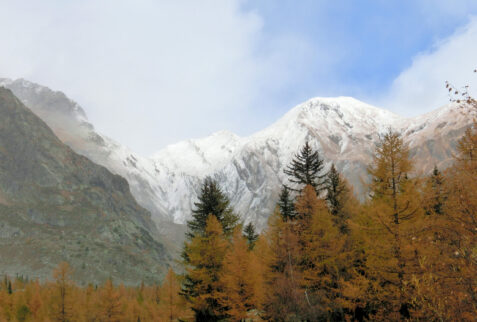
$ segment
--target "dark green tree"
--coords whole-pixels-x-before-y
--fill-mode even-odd
[[[283,172],[289,176],[289,181],[294,184],[299,186],[299,189],[291,189],[295,191],[300,191],[307,185],[312,185],[318,196],[325,188],[326,173],[322,174],[324,163],[318,152],[312,149],[307,141],[299,153],[295,155],[295,157]]]
[[[432,214],[443,215],[443,209],[445,200],[444,187],[443,189],[444,179],[442,173],[438,169],[436,165],[428,181],[428,187],[430,195],[429,198],[430,198],[428,207],[426,207],[426,214]]]
[[[346,221],[348,217],[344,208],[349,194],[349,190],[347,186],[345,181],[341,178],[340,174],[335,167],[333,163],[328,174],[326,182],[326,192],[327,190],[326,199],[328,208],[333,217],[333,221],[338,227],[341,233],[347,233],[349,230]]]
[[[234,214],[228,198],[221,190],[216,181],[209,177],[204,180],[197,202],[194,203],[195,207],[192,211],[192,219],[187,222],[188,231],[187,236],[190,240],[198,234],[203,234],[205,230],[207,218],[210,214],[214,215],[222,226],[225,234],[227,235],[231,234],[239,219],[237,215]]]
[[[251,222],[245,226],[244,231],[244,235],[247,240],[247,242],[249,250],[252,250],[254,247],[257,240],[259,236],[256,232],[254,225]]]
[[[278,204],[283,220],[286,221],[294,219],[295,215],[294,210],[294,203],[290,195],[290,192],[288,187],[284,185],[282,188],[279,198]]]

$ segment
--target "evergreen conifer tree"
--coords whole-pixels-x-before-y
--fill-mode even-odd
[[[345,233],[349,230],[346,223],[347,215],[344,210],[345,204],[349,196],[349,191],[345,181],[343,180],[333,164],[332,165],[328,175],[326,182],[326,189],[327,193],[326,198],[328,208],[333,217],[333,220],[338,227],[341,233]]]
[[[187,235],[190,240],[198,234],[204,234],[207,219],[210,214],[214,215],[221,224],[226,235],[231,234],[238,221],[238,216],[234,214],[232,209],[230,206],[230,202],[226,195],[220,189],[216,181],[209,177],[204,180],[198,200],[195,204],[195,209],[192,210],[192,220],[187,222],[188,231]]]
[[[444,185],[444,178],[442,174],[438,169],[436,165],[433,171],[428,180],[426,187],[426,202],[425,207],[427,215],[433,214],[442,215],[445,200]]]
[[[311,185],[317,194],[318,196],[325,188],[324,186],[326,174],[322,174],[324,163],[318,152],[312,149],[307,141],[299,153],[295,155],[295,157],[283,172],[289,176],[289,181],[295,185],[299,185],[299,189],[291,189],[295,191],[300,191],[307,185]]]
[[[294,211],[294,204],[292,199],[290,196],[290,192],[288,187],[284,185],[282,188],[279,198],[278,205],[280,209],[280,212],[284,221],[292,220],[295,216]]]
[[[244,231],[244,235],[247,240],[247,242],[249,250],[252,250],[254,247],[257,240],[259,236],[256,232],[254,225],[250,222],[250,223],[246,225]]]

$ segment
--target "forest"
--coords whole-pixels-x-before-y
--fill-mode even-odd
[[[369,168],[368,198],[362,203],[356,198],[351,187],[333,165],[328,170],[319,153],[305,144],[284,172],[289,181],[282,188],[274,213],[270,215],[267,229],[258,234],[252,224],[243,225],[229,203],[228,198],[212,178],[205,179],[190,221],[180,261],[182,270],[174,272],[171,268],[161,284],[127,287],[109,280],[102,285],[79,286],[71,279],[71,269],[67,263],[61,263],[55,270],[50,281],[29,280],[21,276],[13,277],[5,276],[0,284],[0,321],[308,321],[423,320],[442,321],[475,319],[477,308],[477,125],[474,120],[473,127],[468,128],[458,143],[452,166],[444,170],[436,168],[428,177],[413,176],[413,166],[407,146],[399,134],[390,129],[382,135]]]

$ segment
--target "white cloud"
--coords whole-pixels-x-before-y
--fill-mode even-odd
[[[253,115],[247,110],[259,100],[260,92],[277,91],[286,84],[287,74],[300,72],[308,46],[300,39],[287,39],[287,51],[278,39],[263,47],[262,19],[256,12],[243,12],[240,0],[216,1],[176,1],[172,0],[106,1],[89,0],[78,2],[57,0],[37,1],[0,1],[0,29],[2,33],[0,56],[0,77],[22,77],[63,91],[83,106],[92,122],[102,132],[140,152],[150,153],[165,145],[186,138],[207,135],[214,131],[225,129],[244,133],[254,127]]]
[[[379,100],[378,104],[402,115],[411,116],[432,110],[449,102],[449,97],[445,87],[445,82],[448,81],[458,88],[467,85],[476,90],[477,86],[477,75],[472,72],[477,66],[477,18],[471,18],[469,22],[465,27],[458,30],[451,36],[436,43],[431,51],[417,55],[414,59],[410,67],[405,70],[394,80],[388,93]]]

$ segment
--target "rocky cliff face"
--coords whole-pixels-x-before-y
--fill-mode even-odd
[[[85,157],[76,153],[57,138],[50,128],[7,89],[0,86],[0,273],[26,275],[32,278],[49,278],[54,267],[61,261],[68,261],[75,269],[74,278],[79,281],[100,282],[110,277],[129,284],[160,279],[165,269],[172,259],[151,220],[149,212],[137,204],[130,192],[128,183],[125,179],[94,163]]]
[[[93,126],[87,122],[85,114],[79,106],[62,94],[23,80],[12,81],[3,79],[0,83],[9,88],[53,129],[58,136],[73,149],[127,179],[131,187],[131,191],[141,205],[151,211],[158,228],[164,232],[170,231],[169,222],[184,223],[188,218],[204,176],[214,176],[231,199],[232,204],[245,221],[254,221],[260,228],[265,225],[267,217],[273,210],[281,184],[287,181],[282,171],[307,139],[314,148],[320,151],[328,166],[333,162],[353,185],[357,194],[362,196],[366,193],[363,184],[367,179],[366,169],[370,162],[380,134],[390,128],[402,132],[411,149],[411,154],[415,160],[415,174],[427,173],[436,165],[443,168],[449,165],[456,142],[477,113],[469,107],[450,104],[428,114],[408,119],[347,97],[335,98],[315,98],[295,107],[270,127],[251,136],[242,138],[225,131],[216,133],[206,138],[189,140],[166,147],[150,158],[141,157],[110,139],[95,132]]]

